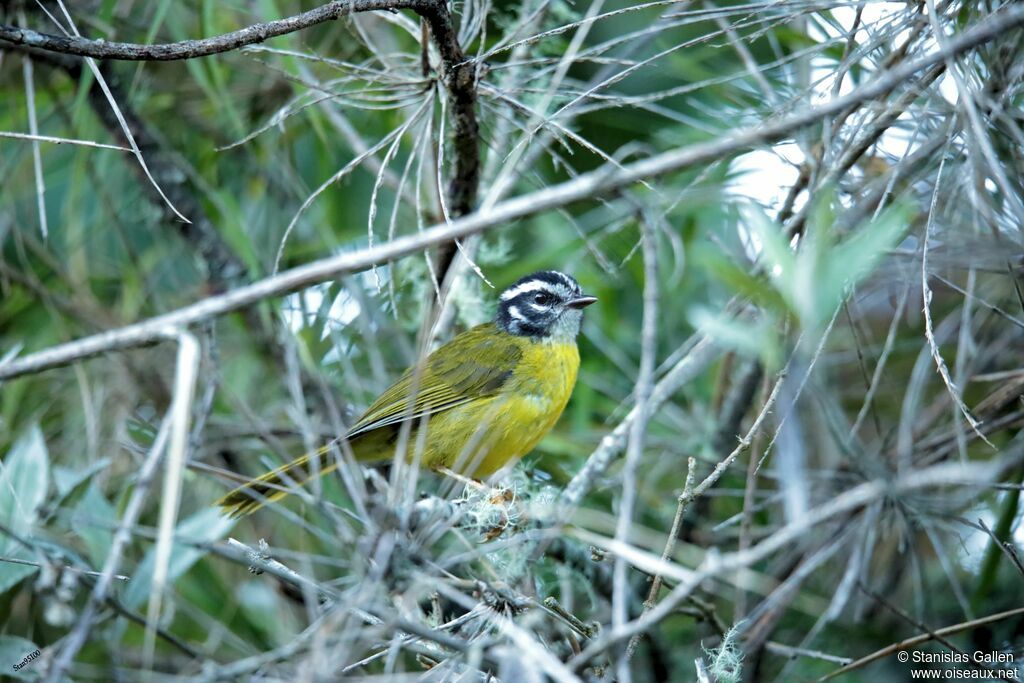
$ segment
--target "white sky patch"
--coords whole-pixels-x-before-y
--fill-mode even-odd
[[[361,307],[358,301],[346,290],[342,290],[332,304],[328,312],[328,318],[329,324],[326,326],[324,336],[326,336],[331,327],[344,327],[350,325],[361,312]]]
[[[891,31],[890,25],[906,13],[906,2],[874,2],[864,4],[855,38],[855,47],[871,42],[873,35],[883,31]],[[840,39],[845,41],[853,27],[857,16],[857,9],[852,6],[834,7],[831,11],[835,24],[823,20],[807,22],[807,33],[812,39],[823,42]],[[832,99],[838,65],[834,60],[816,56],[811,62],[812,102],[818,104]],[[896,32],[891,42],[892,49],[906,41],[911,32],[908,27]],[[838,94],[842,95],[851,91],[854,87],[847,70],[841,83]]]
[[[960,95],[954,77],[947,71],[939,78],[938,85],[939,92],[946,101],[954,105],[958,103]]]
[[[741,220],[738,225],[738,235],[748,257],[756,261],[762,249],[760,238],[749,228],[757,218],[747,216],[749,211],[764,211],[772,221],[781,208],[790,189],[799,177],[798,165],[804,156],[796,143],[780,143],[769,149],[756,150],[738,157],[732,164],[733,178],[728,188],[730,194],[750,201],[740,203]],[[800,195],[793,208],[798,209],[804,204],[806,195]],[[772,271],[772,275],[776,277],[782,273]]]
[[[805,158],[801,148],[793,142],[786,142],[738,156],[731,166],[734,176],[728,189],[733,195],[757,202],[774,218],[799,175],[798,168]],[[906,4],[902,2],[872,2],[864,5],[856,37],[856,45],[864,45],[906,13]],[[915,149],[919,143],[913,133],[915,120],[904,114],[898,124],[889,128],[879,139],[869,154],[899,160]],[[838,65],[835,60],[816,55],[809,60],[810,104],[819,104],[833,99]],[[856,21],[856,7],[837,7],[832,10],[833,23],[821,19],[807,22],[808,35],[814,40],[844,40]],[[944,76],[939,87],[944,97],[952,103],[959,97],[952,77]],[[741,237],[748,250],[756,254],[761,250],[754,237],[741,227]],[[850,92],[855,87],[847,72],[839,87],[839,95]],[[901,29],[890,45],[890,50],[904,42],[909,34],[909,29]],[[793,209],[799,211],[807,200],[804,192],[796,201]],[[877,65],[865,59],[863,65],[873,72]]]
[[[743,219],[738,226],[738,235],[745,252],[752,261],[757,260],[763,248],[763,244],[757,232],[749,227],[764,219],[756,215],[752,215],[754,211],[764,213],[762,208],[752,203],[745,203],[740,205],[740,213]],[[782,274],[782,266],[775,264],[770,270],[770,275],[775,278]],[[799,235],[794,235],[790,242],[791,248],[795,250],[799,240]]]
[[[961,534],[961,542],[958,546],[958,559],[961,566],[968,571],[976,572],[980,569],[982,561],[992,542],[990,536],[985,532],[979,529],[968,528]],[[973,507],[965,517],[974,520],[981,520],[990,529],[994,530],[997,523],[997,517],[992,508],[987,505]],[[1010,539],[1019,547],[1024,545],[1024,526],[1019,519],[1012,530]],[[1009,492],[1002,492],[994,506],[995,510],[1001,509]],[[1002,558],[1000,562],[1007,562],[1006,558]]]
[[[783,143],[773,146],[771,150],[761,149],[737,157],[731,168],[735,175],[729,187],[731,194],[753,200],[768,209],[780,209],[789,189],[799,177],[798,165],[803,159],[803,155],[796,143]]]
[[[858,42],[863,41],[867,36],[867,29],[871,28],[876,32],[895,20],[897,14],[906,13],[906,2],[871,2],[864,5],[861,14],[861,20],[856,38]],[[854,6],[839,6],[831,9],[832,16],[839,27],[835,26],[823,20],[818,22],[808,22],[808,33],[813,39],[820,40],[840,37],[845,38],[853,27],[858,9]],[[898,34],[900,38],[904,38],[909,28]],[[899,38],[893,43],[899,44]]]
[[[326,285],[318,285],[287,296],[282,303],[282,314],[289,329],[296,333],[315,321],[315,316],[323,300]]]
[[[322,283],[286,297],[282,305],[282,313],[286,323],[293,333],[298,333],[303,329],[317,324],[325,298],[331,283]],[[327,312],[327,323],[320,338],[326,337],[332,330],[348,326],[361,312],[361,307],[357,299],[344,288],[335,298]]]

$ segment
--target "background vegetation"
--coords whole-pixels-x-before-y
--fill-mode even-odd
[[[20,2],[0,1],[0,595],[0,676],[82,680],[351,679],[497,680],[816,680],[852,663],[842,680],[907,680],[911,667],[885,648],[901,643],[912,652],[1006,652],[1019,673],[1024,650],[1020,513],[1024,301],[1021,291],[1023,9],[1010,1],[565,2],[560,0],[381,1],[396,11],[361,11],[215,54],[172,61],[83,60],[74,40],[32,43],[18,27],[53,35],[147,44],[211,37],[315,8],[293,0]],[[497,289],[537,268],[565,268],[600,298],[583,325],[581,379],[560,425],[494,492],[399,468],[382,474],[351,467],[237,524],[210,506],[235,482],[331,439],[425,348],[491,316]],[[51,368],[17,365],[38,352],[202,302],[301,265],[418,235],[427,240],[409,255],[370,253],[376,267],[341,268],[124,342],[107,339]],[[431,228],[449,221],[468,227],[458,249]]]

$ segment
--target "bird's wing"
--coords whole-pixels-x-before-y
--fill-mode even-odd
[[[386,426],[417,419],[429,414],[440,412],[471,401],[496,395],[514,372],[523,352],[513,336],[497,333],[491,323],[472,328],[430,354],[416,378],[413,369],[408,370],[375,401],[348,433],[349,438]],[[415,389],[415,400],[410,408],[409,401]]]

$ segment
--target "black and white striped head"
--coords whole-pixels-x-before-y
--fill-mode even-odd
[[[579,284],[574,278],[558,271],[540,271],[520,279],[501,294],[495,321],[497,326],[504,331],[516,335],[559,340],[575,338],[579,331],[582,318],[582,309],[596,301],[596,297],[583,294]]]

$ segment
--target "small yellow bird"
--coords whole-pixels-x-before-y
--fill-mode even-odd
[[[418,455],[421,465],[433,469],[447,469],[476,478],[485,477],[527,454],[554,425],[566,406],[576,380],[580,360],[576,342],[582,319],[582,309],[598,300],[583,293],[577,280],[559,271],[540,271],[520,279],[501,294],[495,320],[468,330],[430,354],[417,371],[411,367],[371,405],[344,437],[358,462],[380,462],[396,458],[403,424],[410,423],[406,460]],[[240,517],[288,494],[288,485],[306,483],[315,473],[326,474],[338,466],[329,449],[333,443],[246,483],[226,495],[218,503],[229,516]]]

